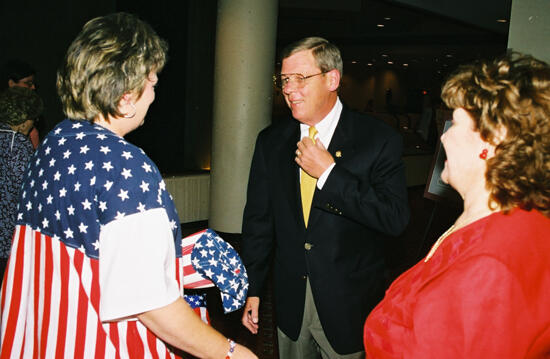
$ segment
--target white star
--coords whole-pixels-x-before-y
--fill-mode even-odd
[[[125,179],[128,179],[128,177],[132,177],[131,170],[132,169],[127,169],[125,167],[121,173],[121,175],[125,177]]]
[[[218,283],[223,284],[224,284],[226,279],[224,275],[222,274],[224,273],[221,274],[217,276],[216,275],[217,281]]]
[[[145,162],[144,162],[142,166],[142,167],[145,171],[145,172],[149,173],[147,172],[152,172],[151,166]]]
[[[191,261],[194,268],[201,268],[200,261],[199,262],[198,258],[193,258]]]
[[[110,148],[107,146],[101,146],[100,148],[100,152],[104,153],[106,155],[110,152],[111,152]]]
[[[18,213],[17,218],[17,220],[22,220],[23,218],[23,214],[22,213]]]
[[[73,122],[72,127],[73,129],[77,129],[83,126],[82,125],[82,124],[78,122],[74,123]]]
[[[52,149],[48,146],[45,150],[45,154],[48,155],[49,155],[49,154],[51,150]]]
[[[131,152],[127,151],[123,151],[122,155],[121,156],[125,158],[127,160],[134,157],[132,155]]]
[[[75,208],[71,205],[67,208],[67,210],[69,215],[74,215]]]
[[[77,181],[74,185],[74,191],[78,192],[81,186],[82,185],[78,182]]]
[[[107,208],[106,202],[102,201],[100,201],[99,204],[99,209],[103,212],[108,209]]]
[[[87,197],[84,202],[81,202],[83,206],[83,209],[86,210],[91,210],[91,205],[92,203],[88,201]]]
[[[52,158],[49,163],[49,167],[53,167],[55,165],[56,159]]]
[[[52,204],[53,198],[51,194],[45,199],[47,200],[47,204]]]
[[[73,238],[73,232],[70,228],[66,228],[68,229],[64,231],[65,234],[67,238]]]
[[[54,181],[59,181],[61,176],[60,172],[58,170],[54,175]]]
[[[173,230],[177,228],[176,224],[177,223],[173,220],[170,221],[171,229]]]
[[[95,184],[96,180],[96,176],[95,176],[91,178],[90,181],[90,186],[96,185]]]
[[[205,275],[207,278],[211,278],[215,275],[214,274],[210,269],[206,269],[205,271]]]
[[[106,170],[108,172],[113,168],[114,168],[111,164],[110,160],[109,162],[103,162],[103,164],[102,168]]]
[[[210,248],[214,246],[214,241],[212,239],[208,239],[206,245],[206,247]]]
[[[96,137],[101,140],[103,140],[107,137],[103,134],[98,134]]]
[[[73,167],[75,166],[71,164],[70,168],[69,166],[68,169],[68,174],[74,174],[76,169],[76,167]]]
[[[44,171],[45,170],[41,169],[39,171],[38,177],[41,177],[43,175]]]
[[[46,190],[48,186],[48,182],[45,180],[42,185],[42,189],[45,190]]]
[[[142,180],[142,182],[140,186],[139,187],[143,190],[141,191],[145,192],[149,191],[149,184],[146,182]]]
[[[121,212],[117,211],[117,216],[116,214],[115,219],[121,219],[125,217],[125,213],[123,212]]]
[[[129,192],[122,189],[120,189],[120,193],[118,195],[121,199],[123,201],[127,199],[129,199],[128,193]]]
[[[91,161],[86,162],[85,165],[85,169],[88,170],[92,170],[93,166],[94,166],[93,161],[89,160]]]
[[[83,132],[79,132],[76,136],[76,139],[81,140],[86,136]]]
[[[66,150],[63,154],[63,159],[65,159],[69,158],[72,153],[70,150]]]
[[[57,220],[59,221],[60,219],[60,214],[59,210],[56,210],[55,214],[54,214]]]
[[[87,230],[88,226],[84,225],[85,224],[81,222],[78,228],[79,228],[81,234],[82,233],[87,233]]]
[[[164,191],[166,188],[166,186],[164,180],[162,180],[159,185],[159,188]]]
[[[140,202],[139,203],[139,204],[137,208],[138,211],[140,212],[144,212],[146,210],[145,205]]]
[[[104,183],[104,187],[105,187],[108,192],[113,184],[113,182],[111,181],[106,181],[105,185]]]
[[[208,260],[209,264],[214,267],[216,267],[218,263],[218,261],[213,258],[212,258]]]
[[[22,196],[23,199],[26,198],[26,191],[23,191]]]
[[[95,250],[98,250],[99,248],[99,242],[97,239],[96,241],[91,244],[93,245]]]
[[[234,266],[236,266],[238,262],[238,261],[235,257],[231,257],[233,258],[229,258],[231,259],[229,260],[231,265]]]
[[[39,158],[38,158],[37,159],[35,162],[36,165],[38,166],[40,163],[41,159]]]
[[[64,145],[65,141],[66,143],[66,138],[62,137],[63,138],[59,139],[58,144],[59,146]]]
[[[59,193],[59,197],[65,197],[66,195],[67,190],[63,187],[64,188],[60,189]]]
[[[203,249],[203,250],[200,251],[201,257],[207,257],[208,253],[207,251]]]
[[[61,132],[61,128],[57,128],[54,132],[55,134],[59,134]]]
[[[84,153],[85,154],[89,151],[89,147],[86,145],[82,146],[80,148],[80,153]]]
[[[35,181],[33,180],[31,180],[30,185],[31,188],[33,188],[35,183]]]
[[[48,227],[49,223],[49,222],[45,217],[42,222],[43,227],[46,228]]]
[[[32,208],[32,204],[29,200],[26,205],[27,211],[30,211]]]

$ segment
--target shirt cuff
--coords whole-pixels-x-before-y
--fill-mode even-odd
[[[321,190],[329,176],[331,172],[335,165],[335,163],[332,163],[323,173],[318,179],[317,182],[317,187],[320,191]]]

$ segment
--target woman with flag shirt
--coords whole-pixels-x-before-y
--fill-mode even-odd
[[[108,358],[179,357],[178,349],[206,358],[257,358],[252,352],[228,339],[203,322],[183,299],[180,222],[173,203],[157,168],[141,149],[125,141],[123,136],[142,125],[149,106],[154,101],[157,73],[164,67],[167,46],[148,25],[130,14],[118,13],[94,19],[88,22],[70,46],[58,74],[57,87],[67,119],[50,132],[33,157],[22,188],[12,251],[1,298],[1,357],[70,358]]]

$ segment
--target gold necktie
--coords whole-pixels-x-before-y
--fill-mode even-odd
[[[305,225],[307,229],[308,222],[312,201],[313,196],[315,189],[317,180],[309,175],[304,171],[300,168],[300,184],[302,205]],[[317,132],[316,128],[312,126],[309,129],[309,136],[315,144],[315,136]]]

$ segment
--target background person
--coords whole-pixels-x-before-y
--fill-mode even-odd
[[[2,72],[2,88],[21,87],[27,88],[32,90],[36,90],[35,78],[36,74],[35,69],[27,63],[21,60],[14,59],[6,62],[3,67]],[[33,126],[28,135],[35,150],[38,146],[39,142],[39,133],[36,127],[36,122],[39,118],[35,118],[35,126]]]
[[[391,285],[384,299],[370,314],[364,326],[364,343],[368,358],[547,358],[550,353],[550,199],[550,66],[531,57],[510,54],[499,59],[461,67],[443,86],[442,98],[449,108],[454,109],[452,126],[440,137],[448,159],[440,177],[458,191],[464,200],[464,210],[452,227],[440,237],[424,260],[402,275]]]
[[[143,124],[149,105],[154,101],[157,72],[164,67],[167,46],[148,25],[131,15],[120,13],[97,18],[88,22],[70,46],[57,78],[58,92],[68,119],[60,123],[47,136],[33,157],[22,191],[12,253],[0,303],[2,312],[1,357],[112,358],[175,357],[172,346],[203,358],[257,358],[249,350],[229,340],[202,321],[183,299],[180,222],[173,203],[157,168],[141,149],[123,140],[125,135]]]
[[[309,37],[292,44],[283,51],[281,73],[278,79],[286,102],[292,113],[292,118],[282,120],[262,131],[257,140],[250,173],[247,200],[243,220],[242,255],[249,277],[249,290],[242,321],[251,332],[257,333],[260,296],[269,269],[270,255],[274,249],[274,291],[280,355],[281,359],[296,358],[363,358],[361,328],[367,315],[383,296],[386,284],[383,235],[397,235],[405,228],[409,217],[401,137],[383,122],[353,111],[342,105],[337,93],[342,73],[342,60],[338,48],[323,38]],[[317,131],[315,142],[309,138],[310,129]]]
[[[19,192],[28,163],[34,150],[28,136],[29,131],[33,126],[34,119],[38,117],[43,109],[43,103],[39,96],[33,91],[27,88],[13,87],[0,93],[0,283],[1,283],[8,258],[9,258],[12,238],[16,220],[16,209],[19,198]]]

